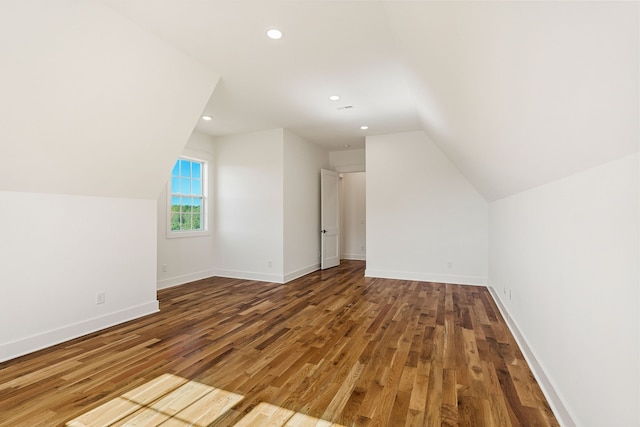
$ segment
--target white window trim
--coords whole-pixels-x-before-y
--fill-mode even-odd
[[[166,237],[169,239],[176,238],[199,237],[208,236],[211,234],[209,228],[209,213],[210,209],[209,202],[210,198],[209,193],[209,178],[210,156],[208,153],[194,150],[185,150],[181,156],[176,161],[182,159],[199,162],[203,163],[202,180],[202,189],[203,193],[202,206],[201,210],[202,214],[201,222],[203,225],[203,230],[175,231],[171,229],[171,209],[172,205],[171,200],[172,198],[171,175],[167,182],[166,225]]]

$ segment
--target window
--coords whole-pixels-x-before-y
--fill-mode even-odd
[[[202,234],[207,231],[206,216],[206,179],[207,165],[205,161],[191,158],[182,157],[176,161],[172,171],[170,183],[170,199],[169,234],[174,237]]]

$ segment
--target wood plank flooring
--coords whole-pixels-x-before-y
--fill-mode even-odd
[[[0,364],[0,426],[235,426],[558,426],[557,422],[487,289],[482,287],[364,278],[364,261],[344,261],[340,267],[316,272],[284,285],[222,278],[208,279],[158,292],[161,312]]]

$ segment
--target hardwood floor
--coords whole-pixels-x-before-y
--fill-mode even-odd
[[[364,278],[364,261],[346,261],[338,268],[316,272],[284,285],[222,278],[208,279],[158,292],[161,312],[0,364],[0,426],[105,426],[109,425],[172,426],[313,426],[558,426],[557,422],[487,290],[482,287]]]

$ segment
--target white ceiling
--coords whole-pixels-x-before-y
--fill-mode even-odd
[[[213,69],[222,78],[204,112],[214,120],[200,123],[196,129],[214,136],[282,127],[331,150],[364,148],[365,136],[424,130],[488,200],[501,198],[638,151],[639,129],[639,2],[470,2],[378,1],[270,1],[104,0],[112,8],[154,34]],[[281,30],[285,37],[276,41],[266,38],[265,31],[273,26]],[[329,101],[329,95],[341,95],[340,101]]]

